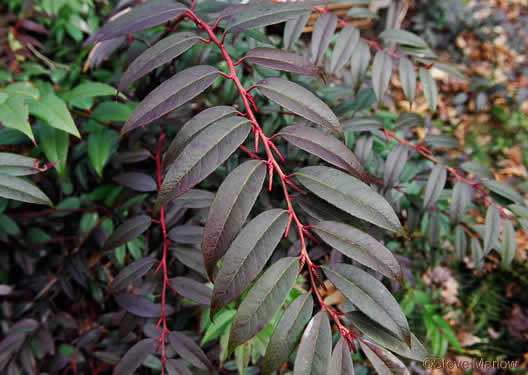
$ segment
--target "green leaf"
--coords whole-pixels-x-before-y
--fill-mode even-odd
[[[491,191],[499,195],[516,203],[523,204],[523,199],[521,195],[511,187],[501,182],[493,180],[482,180],[482,184]]]
[[[201,131],[223,118],[235,115],[237,111],[234,107],[228,106],[213,106],[197,114],[184,124],[176,136],[172,141],[165,155],[164,163],[169,166],[182,151],[187,144]]]
[[[380,34],[379,38],[389,42],[394,42],[416,48],[423,49],[427,49],[429,48],[427,44],[423,39],[416,35],[410,32],[404,30],[398,29],[387,29]]]
[[[307,6],[299,4],[285,3],[271,3],[269,4],[263,4],[255,6],[250,6],[242,8],[239,12],[227,17],[227,24],[225,28],[225,32],[230,32],[235,33],[250,29],[254,29],[270,25],[280,23],[295,18],[308,12]]]
[[[5,233],[14,236],[19,235],[21,232],[20,228],[17,223],[13,219],[6,215],[0,215],[0,230]]]
[[[338,22],[337,16],[330,12],[328,13],[324,13],[319,16],[316,21],[313,28],[312,37],[311,49],[312,53],[312,60],[316,66],[321,62],[322,58],[332,39]]]
[[[267,78],[259,82],[255,85],[263,95],[289,110],[317,124],[327,128],[342,138],[344,138],[343,129],[338,119],[331,109],[320,99],[312,93],[303,87],[290,81],[278,78]]]
[[[62,130],[75,136],[81,139],[79,132],[71,115],[64,101],[55,95],[53,92],[50,91],[41,97],[39,101],[29,101],[29,113],[34,116],[42,120],[52,127]]]
[[[21,178],[10,176],[0,175],[0,197],[35,204],[39,204],[53,206],[53,204],[47,196],[42,191],[32,184]]]
[[[352,54],[358,45],[360,37],[359,31],[355,27],[351,26],[346,26],[340,33],[335,46],[332,56],[330,66],[330,71],[334,73],[341,70],[350,60]]]
[[[438,98],[438,89],[436,83],[429,70],[422,67],[419,69],[419,73],[420,79],[426,100],[430,108],[433,113],[436,111]]]
[[[399,305],[392,295],[383,284],[374,277],[366,272],[354,266],[345,264],[331,264],[323,267],[325,274],[335,286],[338,289],[361,311],[379,324],[386,328],[410,345],[410,332],[408,324],[404,314]]]
[[[240,165],[229,174],[220,186],[210,208],[203,235],[202,248],[206,269],[211,280],[218,260],[223,256],[246,220],[262,188],[267,169],[262,161],[250,160]]]
[[[424,203],[424,208],[427,209],[433,206],[437,201],[439,199],[446,182],[447,177],[447,173],[445,167],[439,164],[434,167],[428,180],[425,192]]]
[[[20,131],[26,135],[35,143],[35,140],[29,120],[29,114],[27,105],[24,104],[24,98],[20,96],[9,96],[0,106],[0,122],[6,127],[15,129]]]
[[[169,62],[179,56],[192,47],[198,42],[199,36],[191,32],[175,33],[161,40],[151,47],[147,49],[130,64],[121,79],[118,90],[123,91],[128,85],[146,75],[158,67]]]
[[[206,65],[196,65],[182,71],[165,81],[145,97],[134,110],[130,117],[121,130],[121,136],[139,127],[150,123],[191,100],[200,94],[215,82],[220,72],[216,68]]]
[[[390,79],[392,72],[392,57],[387,54],[383,51],[378,51],[375,56],[372,68],[372,75],[373,87],[379,104],[383,101],[384,94],[389,85]]]
[[[279,134],[289,142],[295,146],[315,155],[328,162],[346,171],[364,181],[368,183],[368,177],[360,162],[354,154],[347,148],[345,144],[341,142],[334,137],[318,129],[300,125],[294,125],[281,129]]]
[[[295,299],[288,307],[283,314],[277,326],[274,331],[267,348],[266,353],[263,359],[261,367],[263,375],[269,375],[281,367],[283,363],[287,361],[291,353],[298,343],[301,335],[306,325],[312,316],[313,308],[313,299],[309,293],[304,293]]]
[[[311,14],[308,10],[294,18],[288,20],[285,25],[284,29],[283,44],[283,48],[286,50],[291,50],[301,35],[306,24]]]
[[[388,202],[380,195],[368,186],[356,178],[332,168],[317,166],[303,168],[295,175],[304,186],[318,196],[344,211],[352,215],[381,227],[401,234],[405,234],[400,222],[394,211]]]
[[[240,305],[232,325],[231,330],[229,344],[229,352],[232,352],[234,348],[244,343],[261,331],[277,312],[283,304],[295,283],[299,268],[299,262],[297,258],[287,257],[279,260],[266,270],[266,271],[256,282]]]
[[[288,220],[288,211],[280,209],[271,209],[262,213],[249,222],[232,242],[223,259],[223,264],[215,278],[215,283],[211,305],[211,317],[220,310],[240,295],[258,275],[263,268],[283,236]]]
[[[246,375],[246,371],[248,366],[251,352],[251,347],[250,343],[246,343],[242,345],[241,345],[235,349],[235,361],[239,375]]]
[[[117,94],[117,90],[113,87],[107,84],[102,83],[98,82],[85,82],[75,87],[71,92],[68,97],[68,101],[70,104],[89,98],[104,96],[114,96]]]
[[[237,312],[236,310],[224,310],[216,315],[215,318],[208,327],[201,341],[201,346],[215,339],[222,334],[233,320]]]
[[[500,251],[502,256],[501,263],[501,267],[504,269],[508,268],[511,264],[516,253],[516,237],[514,228],[512,222],[508,220],[505,220]]]
[[[333,351],[327,375],[354,375],[354,369],[351,354],[345,339],[341,337],[335,347]]]
[[[493,179],[494,177],[493,172],[488,168],[482,165],[477,162],[465,162],[460,165],[460,166],[463,170],[467,172],[475,175],[479,177],[484,178]]]
[[[502,221],[500,213],[498,209],[494,205],[490,205],[487,210],[485,225],[484,242],[484,247],[483,252],[485,256],[494,248],[498,247]]]
[[[10,153],[3,153],[3,151],[0,155],[0,175],[19,176],[31,175],[34,174],[39,173],[39,161],[36,159],[16,154]]]
[[[327,313],[324,311],[320,311],[311,319],[303,334],[296,356],[293,375],[326,375],[331,355],[332,339],[331,331]]]
[[[31,83],[27,82],[16,82],[9,85],[2,89],[2,93],[6,94],[11,97],[19,96],[25,99],[29,99],[38,100],[40,95],[39,94],[39,90],[32,85]]]
[[[393,280],[401,282],[403,281],[402,271],[398,262],[390,250],[381,243],[366,233],[346,224],[330,221],[322,221],[313,226],[313,230],[322,240],[332,247],[354,260],[372,269]]]
[[[375,369],[378,374],[389,375],[410,375],[410,373],[404,364],[395,356],[387,350],[376,345],[367,340],[359,340],[359,343],[363,352]]]
[[[416,90],[417,76],[415,71],[414,66],[410,60],[405,57],[401,57],[399,63],[399,68],[400,78],[402,85],[403,90],[411,105],[412,105],[416,95]]]
[[[49,126],[42,126],[39,130],[39,142],[49,162],[56,162],[60,161],[55,167],[60,176],[64,178],[66,177],[67,160],[68,156],[69,140],[69,134],[63,131]]]
[[[208,127],[191,140],[169,168],[161,187],[155,205],[155,211],[165,205],[169,200],[174,199],[185,193],[208,176],[230,156],[244,141],[247,137],[251,129],[249,120],[241,117],[228,117],[216,122],[214,126]]]
[[[347,316],[353,325],[357,327],[361,332],[370,338],[375,342],[400,355],[413,360],[420,361],[428,357],[429,354],[423,344],[419,341],[415,335],[411,333],[411,345],[410,347],[403,341],[398,338],[389,331],[376,323],[371,319],[361,312],[357,311],[353,311],[347,314]]]
[[[129,117],[133,110],[129,104],[122,103],[111,101],[107,101],[99,104],[91,114],[91,118],[98,121],[103,122],[123,122],[127,121]]]
[[[449,343],[459,352],[463,351],[456,335],[447,321],[441,316],[436,314],[431,317],[433,321],[441,330],[441,334],[446,337]]]
[[[101,128],[94,131],[92,131],[88,138],[88,154],[90,162],[93,167],[97,173],[100,178],[103,174],[103,169],[109,158],[111,150],[112,139],[111,135],[111,131],[104,128]]]

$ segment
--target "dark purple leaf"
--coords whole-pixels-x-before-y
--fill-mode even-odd
[[[127,9],[117,14],[107,23],[100,29],[86,40],[84,45],[116,38],[124,35],[156,26],[171,20],[184,13],[187,9],[184,5],[172,0],[151,0],[135,7],[129,10]]]
[[[373,134],[361,134],[357,139],[354,151],[358,158],[362,164],[367,164],[372,150],[374,138]]]
[[[34,375],[37,373],[36,366],[36,360],[34,354],[33,354],[31,346],[26,345],[21,351],[20,354],[20,361],[27,374],[28,375]]]
[[[145,361],[149,355],[155,353],[158,343],[156,339],[145,339],[138,342],[130,348],[117,365],[114,370],[113,375],[130,375],[134,373],[136,369],[140,367]]]
[[[314,25],[312,36],[312,60],[317,66],[321,61],[325,52],[329,45],[334,35],[335,30],[338,22],[338,19],[336,15],[330,12],[320,15]]]
[[[316,76],[318,73],[316,66],[311,63],[307,58],[288,52],[272,48],[259,47],[249,51],[244,58],[245,61],[273,69],[285,71],[303,75]]]
[[[116,154],[116,159],[120,161],[122,163],[134,163],[146,160],[151,157],[151,155],[149,151],[145,149],[141,149],[134,151],[120,152],[117,156]]]
[[[332,337],[328,315],[325,311],[320,311],[311,319],[303,334],[296,357],[294,365],[294,375],[303,375],[307,374],[314,375],[326,375],[331,355],[332,341]]]
[[[214,106],[216,107],[211,107],[199,113],[185,123],[177,135],[172,141],[165,155],[164,161],[165,165],[171,165],[184,148],[198,133],[212,124],[226,117],[235,115],[237,111],[234,107],[228,106]]]
[[[294,145],[308,152],[313,154],[330,163],[346,171],[367,183],[368,183],[368,178],[366,173],[356,156],[340,141],[331,135],[324,132],[318,129],[300,125],[293,125],[280,130],[281,136]]]
[[[137,295],[128,293],[120,293],[115,296],[115,300],[120,307],[133,314],[140,317],[147,318],[159,318],[161,314],[161,304],[156,304],[152,302],[148,299],[142,296]],[[167,305],[165,311],[167,315],[171,315],[174,311],[172,307]]]
[[[441,193],[444,188],[447,177],[447,173],[445,167],[439,164],[434,167],[428,180],[425,193],[424,204],[425,209],[432,207],[437,201],[440,197]]]
[[[212,364],[198,344],[193,340],[185,335],[179,332],[174,331],[169,334],[169,340],[172,347],[179,356],[183,358],[197,368],[204,370],[212,369]]]
[[[367,340],[359,340],[359,343],[363,352],[368,359],[379,374],[393,375],[411,375],[404,363],[386,349],[382,348]]]
[[[358,262],[374,270],[391,279],[398,281],[403,281],[402,271],[398,262],[390,250],[381,243],[366,233],[346,224],[329,221],[323,221],[315,225],[313,229],[315,233],[331,246],[345,255]]]
[[[459,259],[461,259],[466,255],[467,245],[467,237],[465,233],[464,228],[461,226],[457,226],[456,230],[455,247],[457,251],[457,255]]]
[[[399,183],[401,173],[407,161],[409,148],[402,144],[397,144],[391,151],[389,155],[385,164],[384,175],[384,188],[388,190],[395,186]]]
[[[358,89],[365,75],[370,64],[371,54],[369,46],[365,43],[360,41],[358,45],[352,54],[350,62],[351,72],[350,77],[352,86],[354,90]]]
[[[260,81],[255,85],[263,95],[289,110],[306,119],[327,128],[342,138],[344,138],[343,129],[338,119],[331,109],[320,99],[311,92],[297,84],[283,79],[272,77]]]
[[[490,205],[487,210],[485,225],[484,243],[484,247],[483,252],[486,256],[493,248],[498,249],[499,242],[499,238],[501,231],[501,225],[502,221],[499,210],[493,205]]]
[[[372,75],[373,87],[379,104],[383,101],[384,94],[389,85],[390,79],[392,72],[392,57],[383,51],[378,51],[375,56],[372,68]]]
[[[36,339],[38,343],[39,347],[43,354],[51,354],[51,355],[55,354],[55,346],[53,337],[51,333],[47,327],[42,327],[37,333],[36,335]]]
[[[156,210],[163,206],[170,200],[179,197],[204,179],[226,160],[244,141],[247,137],[251,128],[249,120],[241,117],[227,117],[215,123],[215,125],[207,128],[201,132],[195,137],[188,144],[170,167],[163,181],[155,206]]]
[[[192,189],[185,193],[173,201],[176,202],[185,208],[193,208],[197,209],[202,208],[206,208],[210,207],[215,197],[215,194],[209,191],[198,189]]]
[[[176,74],[171,78],[165,81],[159,86],[147,95],[139,104],[132,113],[130,117],[121,130],[121,135],[147,124],[159,118],[189,101],[211,86],[218,77],[219,72],[216,68],[206,65],[197,65],[184,70]]]
[[[143,173],[133,172],[126,173],[113,177],[114,181],[119,184],[129,188],[136,191],[143,192],[148,192],[157,190],[157,185],[154,179],[150,176]]]
[[[298,16],[287,21],[284,28],[283,45],[285,50],[290,50],[294,46],[296,42],[299,38],[302,33],[307,22],[311,14],[308,10],[306,12]]]
[[[349,62],[353,52],[356,48],[360,38],[360,33],[355,27],[351,26],[346,26],[340,33],[335,46],[332,56],[330,66],[330,71],[334,73],[342,69]]]
[[[108,238],[105,242],[103,246],[102,250],[110,250],[125,244],[133,240],[146,231],[150,227],[151,223],[151,217],[144,215],[140,215],[130,219],[126,221],[118,227],[115,230]]]
[[[452,223],[460,221],[463,217],[466,212],[467,207],[471,200],[473,195],[473,191],[471,187],[462,181],[457,181],[454,186],[453,191],[453,195],[450,208],[450,218]]]
[[[272,209],[262,213],[249,222],[240,232],[226,252],[221,267],[214,280],[215,284],[211,304],[211,316],[213,316],[224,307],[239,296],[259,274],[284,234],[288,221],[288,211],[280,209]]]
[[[123,44],[127,41],[125,37],[119,37],[117,38],[111,39],[100,42],[97,42],[90,52],[87,58],[84,66],[83,71],[87,71],[89,68],[95,67],[99,67],[105,59],[109,57],[113,53]]]
[[[410,60],[402,56],[399,62],[399,72],[403,90],[411,105],[413,102],[416,95],[416,90],[417,76],[415,71],[414,66]]]
[[[199,40],[199,36],[190,32],[175,33],[161,40],[151,47],[146,50],[129,65],[122,78],[119,85],[119,90],[123,91],[128,85],[149,73],[158,67],[169,62],[189,49]]]
[[[335,347],[333,351],[327,375],[354,375],[354,369],[352,360],[351,353],[345,340],[341,337]]]
[[[202,283],[196,281],[192,279],[185,277],[177,277],[170,279],[171,284],[176,292],[188,299],[203,305],[210,305],[211,301],[212,293],[212,289]]]
[[[24,319],[19,321],[10,328],[9,331],[10,334],[15,333],[31,333],[34,331],[38,328],[39,324],[36,320],[32,319]]]
[[[308,6],[302,4],[282,3],[268,3],[250,7],[243,8],[238,12],[228,17],[227,18],[227,24],[225,28],[225,32],[231,32],[236,33],[246,30],[258,28],[287,21],[307,12],[308,10]]]
[[[12,176],[0,175],[0,197],[34,204],[53,206],[53,204],[50,200],[41,190],[31,183],[21,178]]]
[[[140,278],[150,270],[156,261],[153,257],[147,257],[136,261],[130,264],[126,267],[121,270],[119,274],[115,277],[112,283],[109,288],[109,291],[112,292],[125,288],[129,285],[133,283]]]
[[[228,349],[229,354],[237,347],[246,342],[262,330],[279,310],[295,284],[299,268],[299,262],[297,258],[288,257],[279,260],[266,270],[266,271],[255,283],[239,306],[238,310],[231,327]]]
[[[295,348],[306,325],[312,316],[313,308],[313,299],[309,293],[305,293],[296,298],[288,307],[283,314],[278,324],[273,333],[262,362],[262,374],[268,375],[280,368],[288,359],[291,353]]]
[[[168,235],[170,239],[176,243],[196,245],[201,243],[204,231],[204,227],[193,225],[180,225],[182,226],[177,226],[170,230]]]
[[[197,249],[184,247],[178,246],[180,247],[172,247],[171,250],[177,259],[186,266],[199,273],[205,277],[207,277],[203,260],[202,252]]]
[[[214,270],[218,261],[225,253],[227,249],[244,223],[250,212],[261,190],[266,174],[267,169],[264,163],[261,161],[250,160],[242,164],[232,171],[225,179],[219,188],[209,212],[205,227],[202,245],[202,250],[207,271],[210,278],[212,280]]]
[[[181,359],[177,360],[172,359],[168,359],[165,365],[165,368],[168,374],[169,375],[192,375],[192,372],[185,366],[185,362]]]
[[[407,343],[410,344],[410,332],[407,320],[397,301],[383,284],[370,274],[354,266],[346,264],[335,264],[331,265],[323,266],[324,272],[328,278],[344,295],[348,299],[361,311],[378,323],[392,332]]]

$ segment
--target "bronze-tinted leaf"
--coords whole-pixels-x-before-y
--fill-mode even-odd
[[[236,115],[237,111],[234,107],[228,106],[213,106],[199,113],[184,124],[176,136],[172,141],[165,155],[164,162],[165,165],[171,165],[176,158],[181,152],[190,140],[202,130],[225,117]]]
[[[379,324],[391,331],[401,339],[410,345],[410,332],[407,320],[398,303],[392,295],[383,284],[374,277],[366,272],[354,266],[346,264],[331,264],[323,267],[325,274],[332,282],[357,308]]]
[[[380,195],[368,186],[356,178],[338,170],[331,168],[319,166],[305,167],[296,173],[297,179],[309,190],[323,199],[344,211],[354,216],[386,229],[403,234],[404,230],[396,214],[388,202]]]
[[[318,129],[300,125],[294,125],[281,129],[279,134],[289,142],[298,147],[321,158],[322,159],[346,171],[364,181],[368,183],[368,176],[357,158],[346,145],[331,135],[324,132]]]
[[[387,277],[396,281],[402,281],[403,279],[401,268],[398,262],[390,250],[381,243],[366,233],[346,224],[330,221],[324,221],[316,224],[312,230],[327,243],[334,248],[352,259],[378,272]]]
[[[240,32],[246,30],[258,28],[283,22],[294,18],[307,12],[307,6],[302,4],[294,3],[266,3],[251,7],[244,7],[238,12],[228,17],[227,18],[227,24],[225,28],[225,32]]]
[[[151,0],[122,13],[114,18],[86,40],[84,45],[116,38],[131,33],[159,25],[175,18],[184,13],[187,9],[184,5],[172,0]]]
[[[187,208],[193,208],[197,209],[210,207],[214,199],[215,195],[214,193],[206,190],[196,189],[192,189],[185,193],[173,201],[179,203],[182,207]]]
[[[171,229],[168,234],[169,239],[176,243],[194,245],[198,245],[202,240],[204,229],[203,227],[196,225],[179,225]]]
[[[230,353],[238,346],[244,343],[261,331],[277,312],[283,304],[295,283],[299,267],[299,262],[297,258],[288,257],[280,259],[267,269],[265,273],[259,278],[243,300],[234,319],[231,329],[228,348]]]
[[[176,74],[170,79],[165,81],[145,97],[134,110],[121,130],[121,135],[147,124],[161,117],[197,96],[214,83],[219,76],[219,72],[216,68],[206,65],[198,65],[186,69]]]
[[[319,73],[315,65],[310,62],[307,58],[288,52],[272,48],[259,47],[251,50],[245,55],[244,60],[248,62],[263,66],[268,68],[290,72],[303,75],[315,76]]]
[[[267,347],[266,353],[263,359],[261,367],[263,375],[269,375],[281,367],[283,363],[287,361],[291,353],[298,343],[305,326],[311,318],[313,310],[313,299],[309,293],[304,293],[293,301],[284,312],[277,326],[274,331],[270,341]]]
[[[211,317],[217,312],[241,294],[258,275],[263,268],[284,234],[288,220],[288,211],[280,209],[272,209],[262,213],[249,222],[236,237],[225,254],[222,265],[215,278],[215,283],[211,305]]]
[[[106,240],[103,246],[102,250],[110,250],[125,244],[133,240],[146,231],[150,227],[151,223],[151,217],[144,215],[139,215],[128,220],[118,227],[115,230]]]
[[[228,175],[220,186],[209,211],[209,214],[205,226],[202,244],[202,250],[207,271],[212,280],[217,261],[224,255],[227,249],[241,228],[249,214],[261,190],[266,174],[267,169],[263,161],[251,160],[242,164],[235,169]]]
[[[305,330],[298,349],[294,365],[294,375],[326,375],[331,355],[332,343],[332,337],[328,315],[325,311],[319,311],[311,320]]]
[[[191,140],[169,168],[161,186],[155,206],[156,211],[170,200],[178,197],[188,191],[203,180],[227,159],[244,141],[248,135],[251,129],[249,120],[241,117],[227,117],[215,123],[215,126],[208,127]]]
[[[161,40],[151,47],[146,50],[130,64],[121,79],[118,90],[123,91],[128,85],[142,77],[158,67],[169,62],[183,53],[193,46],[199,40],[199,36],[190,32],[175,33]]]
[[[303,87],[287,80],[272,77],[260,81],[255,85],[263,95],[289,110],[317,124],[327,128],[342,138],[344,137],[343,129],[338,119],[331,109],[320,99],[312,93]]]

